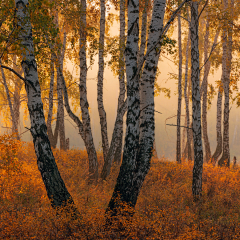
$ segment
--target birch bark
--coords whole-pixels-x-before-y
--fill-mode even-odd
[[[97,156],[93,140],[91,127],[89,111],[88,110],[89,106],[87,98],[87,89],[86,82],[87,74],[86,51],[86,29],[87,25],[86,20],[86,0],[81,0],[81,7],[80,26],[81,24],[80,33],[79,44],[80,48],[79,52],[80,64],[80,82],[79,86],[80,94],[80,104],[82,115],[82,122],[83,126],[84,136],[86,147],[88,153],[89,161],[89,178],[90,182],[96,181],[98,178],[98,165]]]
[[[58,117],[57,118],[55,130],[55,134],[53,134],[52,128],[52,124],[53,106],[53,100],[54,76],[54,58],[53,54],[51,54],[50,71],[50,77],[49,94],[49,107],[47,121],[47,132],[50,142],[51,146],[54,148],[56,148],[57,140],[56,134],[58,137],[58,128],[59,124]]]
[[[223,80],[224,96],[224,116],[223,127],[224,125],[223,134],[223,150],[221,158],[218,163],[219,166],[223,166],[230,167],[230,159],[229,138],[229,112],[230,114],[229,105],[229,93],[230,75],[231,71],[232,51],[232,37],[233,25],[228,23],[224,28],[224,34],[225,38],[223,41],[223,49],[226,60],[226,67],[224,76]],[[231,0],[230,9],[230,13],[233,17],[234,0]],[[224,7],[226,11],[228,8],[228,2],[229,1],[225,0],[223,1]]]
[[[125,85],[124,81],[125,77],[124,70],[124,60],[125,38],[125,0],[121,0],[120,3],[120,33],[119,48],[120,52],[119,61],[119,89],[118,106],[117,115],[115,123],[111,142],[109,150],[106,159],[104,159],[104,165],[101,174],[101,178],[104,180],[109,176],[113,158],[114,162],[121,163],[122,149],[123,126],[123,117],[127,109],[127,101],[124,101],[125,97]]]
[[[23,85],[21,81],[18,77],[15,77],[15,83],[13,98],[14,96],[13,103],[13,110],[15,118],[17,128],[17,132],[18,132],[18,128],[20,119],[20,112],[21,98],[21,94],[20,96],[22,85]],[[17,63],[16,54],[13,58],[13,71],[14,69],[17,73],[18,71],[20,75],[24,72],[17,67]],[[17,138],[20,139],[20,138],[19,134]]]
[[[186,51],[186,55],[185,72],[185,80],[184,91],[184,95],[186,108],[186,112],[187,130],[187,141],[186,145],[187,151],[187,158],[190,162],[192,160],[191,143],[191,132],[189,132],[193,130],[189,129],[190,125],[189,108],[189,103],[190,87],[190,83],[188,87],[188,72],[189,50],[191,29],[190,28],[190,24],[189,25],[189,29],[187,42]],[[188,11],[187,10],[188,20],[190,22],[190,19]]]
[[[120,0],[120,35],[119,46],[120,50],[119,61],[119,91],[118,104],[118,108],[117,112],[119,112],[122,107],[124,103],[126,91],[125,88],[125,65],[124,60],[125,40],[125,0]],[[122,149],[123,129],[123,119],[119,120],[119,125],[117,125],[119,129],[119,142],[116,149],[114,157],[114,162],[120,164],[122,156]],[[117,123],[117,118],[116,121]],[[113,142],[113,137],[112,140]]]
[[[16,10],[17,24],[20,30],[19,35],[21,42],[22,50],[21,48],[22,61],[21,63],[24,73],[27,84],[25,86],[28,98],[28,106],[31,124],[31,132],[37,158],[37,163],[44,183],[52,206],[55,207],[69,206],[71,210],[77,213],[77,211],[72,198],[67,189],[61,177],[56,164],[51,148],[47,133],[47,129],[43,111],[43,104],[41,98],[41,93],[37,70],[37,65],[35,60],[32,34],[32,30],[29,13],[27,8],[28,4],[28,0],[15,0]]]
[[[105,0],[100,0],[101,17],[100,18],[100,26],[99,47],[99,64],[98,62],[99,67],[98,74],[97,95],[98,111],[99,113],[101,130],[102,144],[103,151],[104,161],[106,160],[109,149],[108,135],[107,130],[107,126],[106,113],[104,108],[103,99],[103,89],[104,61],[104,47],[105,27]]]
[[[60,149],[62,150],[66,150],[66,142],[65,131],[64,112],[63,98],[62,89],[63,89],[62,84],[60,71],[64,70],[63,69],[63,64],[65,52],[66,44],[66,39],[67,35],[65,31],[64,34],[62,50],[59,50],[58,59],[58,64],[60,64],[60,66],[61,67],[57,68],[57,84],[58,102],[58,116],[57,116],[59,123],[59,131],[60,145]]]
[[[154,83],[159,55],[160,44],[158,44],[154,50],[148,54],[142,74],[141,103],[146,106],[141,106],[142,111],[140,119],[140,134],[139,131],[139,117],[140,113],[139,98],[138,92],[139,92],[138,76],[132,78],[137,68],[138,34],[139,36],[138,20],[139,16],[138,11],[139,1],[129,1],[128,6],[128,33],[127,44],[125,53],[126,61],[127,79],[128,83],[127,88],[128,102],[127,125],[127,130],[124,149],[123,160],[120,171],[114,191],[108,207],[107,211],[112,210],[113,211],[112,215],[115,215],[119,204],[117,200],[120,196],[120,201],[124,202],[133,207],[135,206],[139,192],[150,166],[150,162],[152,155],[154,136]],[[163,26],[163,21],[165,10],[165,0],[156,0],[154,3],[152,18],[149,34],[148,49],[152,48],[158,42]]]
[[[210,20],[206,19],[206,31],[204,39],[204,63],[206,62],[205,66],[204,67],[204,75],[202,83],[202,92],[203,96],[202,101],[202,119],[203,137],[205,149],[205,161],[207,162],[210,160],[211,156],[210,144],[209,142],[207,130],[207,94],[208,80],[208,76],[210,69],[210,61],[207,61],[208,57],[209,43],[209,21]]]
[[[11,100],[10,93],[8,88],[6,79],[4,71],[2,67],[1,66],[1,71],[3,82],[7,97],[9,107],[12,121],[12,133],[16,135],[15,137],[19,139],[18,132],[17,124],[15,116],[13,109],[12,101]],[[1,58],[0,60],[0,65],[2,65]]]
[[[219,87],[218,93],[217,104],[217,117],[216,126],[217,140],[217,144],[216,149],[212,157],[212,164],[215,165],[218,159],[222,152],[222,133],[221,129],[222,111],[222,94]]]
[[[127,126],[122,164],[120,170],[111,200],[110,201],[106,212],[112,211],[111,215],[116,215],[119,204],[118,197],[120,197],[120,201],[125,202],[131,205],[132,203],[134,206],[132,196],[136,194],[132,192],[132,183],[136,157],[139,141],[139,118],[140,110],[139,87],[139,81],[138,76],[136,77],[134,76],[137,69],[138,44],[139,38],[139,0],[129,0],[128,3],[128,32],[125,53],[126,70],[127,82],[127,104],[128,108],[127,115]]]
[[[192,128],[193,132],[194,148],[194,163],[193,174],[192,191],[194,199],[197,200],[201,196],[202,190],[202,181],[203,159],[202,139],[201,136],[201,101],[200,97],[199,78],[200,74],[199,67],[199,55],[198,32],[198,2],[194,1],[195,2],[191,2],[191,70],[192,92],[192,121],[193,125]]]
[[[207,93],[208,81],[208,77],[210,70],[211,65],[211,61],[209,58],[209,54],[211,53],[208,53],[209,47],[209,21],[207,18],[206,23],[206,31],[204,41],[204,63],[206,63],[204,67],[204,74],[200,92],[202,93],[202,119],[203,137],[205,149],[205,159],[207,163],[211,158],[211,154],[210,145],[208,137],[207,124]],[[216,44],[219,34],[219,31],[216,32],[214,39],[213,46]]]
[[[181,133],[180,129],[181,123],[181,111],[182,93],[182,49],[181,30],[181,23],[180,12],[178,15],[178,42],[179,60],[179,67],[178,86],[178,100],[177,119],[177,135],[176,154],[176,161],[179,163],[181,163]]]

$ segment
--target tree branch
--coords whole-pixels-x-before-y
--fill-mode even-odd
[[[14,70],[11,68],[0,64],[0,68],[1,67],[8,70],[12,72],[16,75],[22,80],[29,86],[33,88],[35,91],[36,93],[37,91],[33,84],[24,78]]]

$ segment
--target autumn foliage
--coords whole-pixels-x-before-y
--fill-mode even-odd
[[[78,220],[72,220],[67,216],[58,216],[51,207],[38,169],[33,145],[18,141],[7,135],[2,135],[0,141],[0,239],[205,239],[240,239],[240,174],[238,169],[229,169],[214,167],[210,165],[204,165],[203,180],[203,193],[202,200],[196,204],[192,200],[191,188],[192,180],[192,164],[187,163],[179,164],[162,159],[153,159],[150,171],[146,178],[137,203],[134,216],[130,219],[126,216],[113,222],[112,226],[105,226],[105,210],[112,194],[119,168],[114,166],[111,174],[107,181],[100,182],[96,185],[89,186],[87,181],[88,173],[88,161],[86,151],[77,150],[75,149],[64,152],[56,149],[54,153],[58,167],[70,193],[73,197],[81,215]],[[102,156],[99,152],[100,165],[103,165]]]

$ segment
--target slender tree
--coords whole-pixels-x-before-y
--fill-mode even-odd
[[[99,60],[98,65],[99,69],[98,72],[97,97],[98,109],[100,120],[101,132],[102,140],[102,144],[104,160],[106,160],[108,151],[109,151],[109,146],[107,129],[107,125],[106,112],[104,108],[103,99],[103,83],[104,77],[103,79],[104,73],[104,48],[105,28],[105,0],[100,0],[100,11],[101,15],[100,20],[100,26],[99,47]]]
[[[194,0],[191,4],[191,70],[192,92],[192,121],[193,125],[192,126],[194,146],[194,157],[193,180],[192,187],[193,197],[197,200],[201,196],[202,190],[202,181],[203,159],[202,139],[201,136],[201,103],[199,83],[200,79],[199,80],[200,75],[199,66],[199,45],[198,40],[199,42],[198,31],[198,2]]]
[[[218,163],[219,166],[225,166],[230,167],[230,159],[229,138],[229,112],[230,114],[229,105],[230,75],[231,71],[232,51],[232,39],[233,23],[231,19],[229,25],[229,21],[226,22],[224,27],[223,28],[223,60],[224,70],[223,80],[224,98],[224,115],[223,128],[224,126],[223,133],[223,150],[222,155]],[[233,15],[233,13],[234,1],[232,0],[231,3],[232,4],[228,4],[228,0],[224,0],[223,3],[225,12],[229,9],[229,5],[231,10],[231,15]]]
[[[190,87],[190,83],[188,87],[188,66],[189,54],[190,36],[191,31],[190,26],[190,24],[189,25],[188,36],[187,40],[186,51],[186,55],[185,72],[185,77],[184,92],[184,96],[186,108],[187,131],[187,140],[185,150],[186,148],[187,155],[187,159],[191,161],[192,159],[191,142],[191,132],[190,125],[189,108],[189,103]],[[188,21],[190,22],[190,19],[188,11],[187,10]]]
[[[181,123],[181,111],[182,93],[182,43],[181,34],[182,36],[181,27],[181,21],[180,12],[178,15],[178,43],[179,61],[179,66],[178,85],[178,100],[177,119],[177,136],[176,155],[176,159],[178,163],[181,163],[181,133],[180,129]]]
[[[76,213],[77,211],[72,198],[65,185],[58,170],[51,148],[47,133],[47,129],[43,111],[43,103],[42,103],[40,86],[38,78],[37,65],[35,59],[32,32],[32,28],[28,11],[28,0],[15,0],[17,24],[19,29],[19,38],[21,42],[21,56],[22,60],[21,64],[24,72],[25,80],[25,88],[27,93],[29,114],[31,123],[31,127],[30,129],[33,139],[33,141],[37,158],[37,163],[50,200],[53,207],[70,206],[69,210],[72,209]]]
[[[3,68],[1,66],[1,71],[3,82],[7,97],[8,103],[10,110],[12,122],[12,133],[16,135],[15,137],[19,139],[18,132],[18,130],[16,118],[14,113],[13,106],[9,90],[7,83],[7,82]],[[2,65],[1,60],[0,61],[0,65]]]

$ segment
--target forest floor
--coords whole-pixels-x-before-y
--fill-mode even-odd
[[[107,181],[99,181],[97,185],[90,186],[87,182],[88,172],[88,163],[86,151],[76,150],[63,151],[53,150],[60,173],[82,217],[74,221],[65,216],[57,216],[51,207],[37,165],[33,144],[15,141],[7,136],[0,136],[0,239],[83,239],[184,239],[240,239],[240,172],[238,168],[230,169],[214,167],[204,163],[203,180],[203,195],[201,201],[197,203],[193,202],[191,193],[192,173],[193,163],[178,164],[162,159],[153,159],[151,168],[140,193],[134,215],[131,220],[121,219],[121,227],[116,228],[114,224],[106,230],[105,225],[105,210],[110,199],[119,170],[119,166],[113,166],[111,174]],[[100,171],[103,164],[102,154],[99,153]]]

